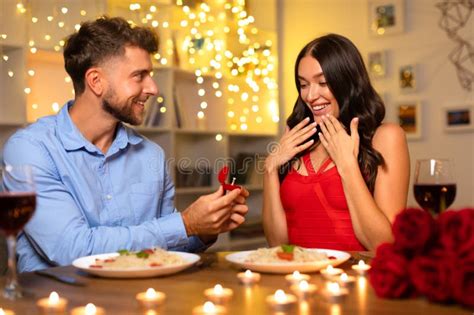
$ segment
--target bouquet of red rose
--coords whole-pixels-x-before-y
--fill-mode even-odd
[[[435,219],[427,212],[421,209],[409,208],[404,210],[397,216],[393,225],[394,243],[386,243],[379,246],[371,263],[372,267],[369,273],[370,282],[379,297],[395,298],[425,295],[430,301],[441,302],[456,302],[474,308],[474,208],[468,208],[457,211],[451,210],[443,212]]]

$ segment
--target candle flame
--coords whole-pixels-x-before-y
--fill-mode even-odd
[[[49,304],[58,304],[59,302],[59,296],[57,292],[53,291],[52,291],[49,296]]]
[[[252,277],[252,273],[251,270],[246,270],[245,272],[245,276],[248,277]]]
[[[332,293],[338,293],[340,291],[340,287],[338,283],[336,282],[329,282],[327,285],[327,289]]]
[[[309,287],[309,285],[307,281],[306,280],[302,280],[299,284],[299,289],[302,291],[307,291]]]
[[[347,281],[348,279],[348,275],[346,273],[342,273],[340,278],[341,278],[342,281]]]
[[[359,260],[358,264],[361,268],[362,267],[365,265],[365,262],[362,260]]]
[[[293,273],[293,277],[297,279],[301,278],[301,275],[299,271],[294,271]]]
[[[333,271],[334,269],[332,265],[328,265],[326,269],[328,271],[326,272],[330,272],[329,273]]]
[[[88,303],[85,307],[85,315],[95,315],[97,310],[95,305],[91,303]]]
[[[287,298],[286,294],[283,290],[279,289],[278,291],[277,289],[274,295],[274,298],[276,302],[281,303],[285,302]]]
[[[147,299],[151,299],[156,298],[157,294],[155,290],[152,288],[148,288],[145,294],[145,296]]]
[[[206,313],[210,313],[215,312],[216,309],[214,304],[211,302],[210,301],[206,301],[203,306],[203,311]]]
[[[223,289],[222,285],[218,284],[216,285],[215,285],[214,289],[214,293],[217,294],[223,294]]]

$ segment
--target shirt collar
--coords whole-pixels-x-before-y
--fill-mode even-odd
[[[112,145],[110,149],[109,150],[111,154],[116,153],[112,151],[115,147],[117,150],[122,149],[123,149],[130,143],[131,145],[135,145],[139,143],[144,139],[136,133],[132,128],[126,126],[122,123],[119,123],[116,136]]]
[[[69,112],[69,108],[73,105],[74,101],[72,100],[65,104],[57,115],[57,133],[65,149],[71,151],[83,148],[90,152],[100,152],[97,147],[87,140],[76,127],[71,118]],[[121,123],[119,123],[116,136],[109,150],[108,155],[113,153],[118,150],[125,148],[128,144],[135,145],[143,141],[143,138],[136,133],[133,129],[125,126]]]

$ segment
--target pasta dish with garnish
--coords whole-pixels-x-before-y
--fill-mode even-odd
[[[291,245],[285,245],[276,247],[268,248],[261,248],[254,251],[247,256],[245,262],[254,263],[286,263],[290,262],[295,263],[299,263],[316,262],[328,260],[330,259],[326,253],[315,250],[310,250],[303,248]]]
[[[159,248],[147,249],[137,252],[132,252],[125,250],[120,250],[117,256],[104,259],[96,259],[94,263],[89,266],[90,268],[107,269],[125,269],[153,267],[157,267],[184,263],[184,259],[175,254],[171,253]]]

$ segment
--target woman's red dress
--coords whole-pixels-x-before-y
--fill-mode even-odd
[[[308,172],[308,176],[302,175],[292,168],[281,184],[280,193],[282,204],[285,211],[287,222],[289,243],[308,248],[321,248],[351,251],[361,251],[365,250],[362,244],[356,239],[340,176],[335,166],[325,170],[332,160],[328,158],[316,173],[313,167],[308,153],[302,158]]]

